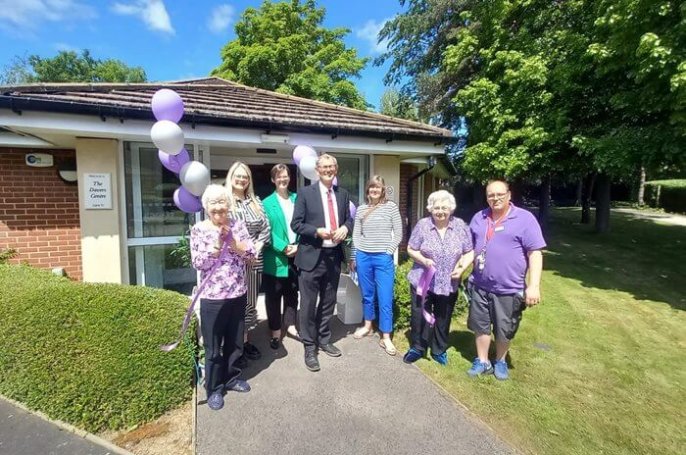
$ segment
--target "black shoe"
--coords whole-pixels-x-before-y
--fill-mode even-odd
[[[279,347],[280,341],[279,343],[279,338],[275,337],[272,337],[270,341],[270,348],[274,350],[277,350]]]
[[[247,358],[243,355],[242,355],[236,360],[235,365],[236,367],[240,369],[244,369],[248,366],[248,362]]]
[[[308,370],[313,371],[311,372],[316,372],[320,370],[320,366],[318,360],[316,352],[313,350],[306,350],[304,360],[305,358],[305,364]]]
[[[342,353],[338,348],[331,343],[323,345],[320,346],[320,350],[324,351],[326,354],[332,357],[339,357],[343,354]]]
[[[239,379],[236,379],[232,386],[228,387],[225,387],[225,390],[229,391],[233,391],[243,393],[250,392],[251,388],[247,381]]]
[[[245,342],[244,345],[244,356],[251,360],[257,360],[261,358],[261,353],[257,347],[249,342]]]

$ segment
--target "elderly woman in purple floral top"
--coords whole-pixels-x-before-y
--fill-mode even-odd
[[[426,349],[430,347],[432,358],[442,365],[447,365],[448,338],[451,318],[456,301],[460,277],[473,260],[473,250],[472,239],[468,226],[461,219],[451,216],[457,205],[453,195],[443,189],[429,194],[427,208],[431,215],[420,220],[412,231],[407,250],[410,257],[414,260],[414,264],[408,275],[412,296],[411,319],[411,347],[402,359],[407,363],[412,363],[424,356]],[[424,297],[419,295],[418,288],[426,286]],[[428,280],[432,272],[434,278]]]
[[[230,390],[241,392],[247,392],[251,389],[247,382],[238,378],[241,372],[234,363],[242,355],[247,286],[245,277],[246,263],[255,257],[255,248],[245,225],[241,220],[230,220],[228,215],[231,198],[227,189],[219,185],[209,185],[202,196],[202,203],[207,215],[207,219],[193,226],[191,230],[191,255],[193,267],[201,272],[201,281],[209,277],[207,283],[200,291],[200,312],[201,328],[205,350],[205,380],[208,406],[215,411],[221,409],[224,404],[223,392]]]

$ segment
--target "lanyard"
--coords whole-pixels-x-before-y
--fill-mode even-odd
[[[490,216],[487,219],[487,226],[485,238],[484,250],[487,243],[491,240],[495,233],[495,231],[502,223],[509,213],[510,209],[510,208],[499,218],[493,222]]]

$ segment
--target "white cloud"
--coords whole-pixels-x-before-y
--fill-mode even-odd
[[[368,42],[370,46],[370,53],[380,54],[387,51],[388,43],[386,39],[379,43],[378,40],[378,35],[383,26],[390,19],[388,18],[377,22],[373,20],[367,21],[362,28],[355,30],[355,36]]]
[[[175,31],[171,24],[170,17],[162,0],[136,0],[131,3],[122,3],[118,2],[113,4],[112,9],[116,14],[137,16],[146,24],[149,29],[166,33],[174,34]]]
[[[207,25],[211,32],[217,34],[221,34],[226,31],[233,20],[234,15],[234,11],[233,7],[227,4],[222,4],[213,9],[208,20]]]
[[[40,24],[47,21],[52,22],[64,22],[91,19],[97,16],[96,10],[88,4],[72,0],[0,0],[0,25],[8,29],[34,30],[38,28]]]

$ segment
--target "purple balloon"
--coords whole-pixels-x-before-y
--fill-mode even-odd
[[[293,160],[296,165],[299,165],[302,159],[307,156],[312,156],[316,158],[317,154],[315,150],[309,146],[303,145],[297,145],[293,151]]]
[[[171,155],[166,153],[161,150],[158,150],[158,156],[163,166],[170,171],[178,174],[180,170],[183,165],[190,161],[190,155],[184,147],[179,154],[175,155]]]
[[[182,117],[184,112],[184,105],[182,99],[175,91],[166,88],[158,90],[153,96],[151,104],[153,113],[155,117],[158,121],[163,120],[169,120],[177,124]]]
[[[175,190],[173,197],[174,202],[177,207],[181,210],[187,213],[194,213],[202,210],[202,205],[199,197],[195,196],[189,192],[182,186]]]
[[[356,207],[352,201],[350,201],[349,204],[349,210],[351,218],[353,218],[354,220],[356,213]]]

